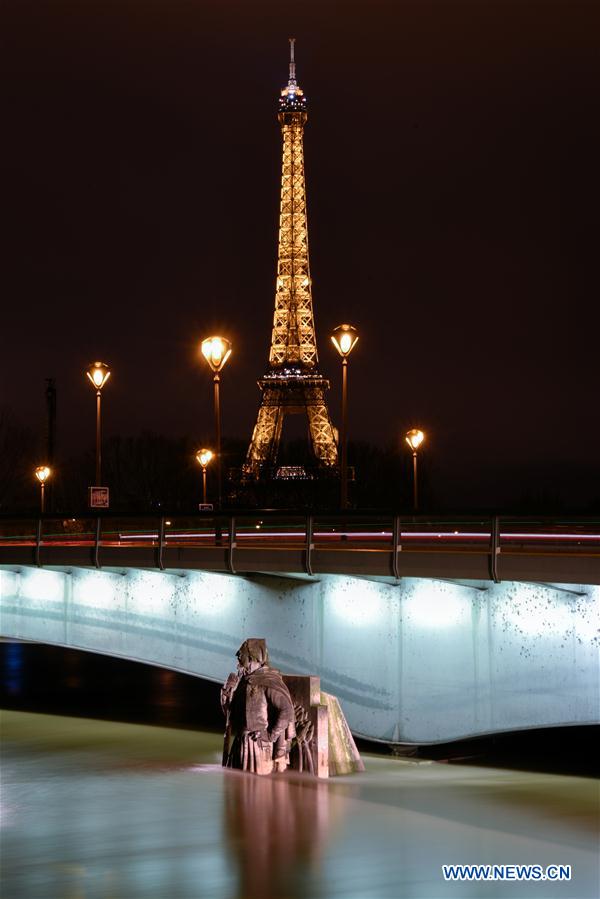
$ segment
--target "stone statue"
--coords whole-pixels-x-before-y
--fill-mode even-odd
[[[299,703],[294,703],[296,739],[292,748],[292,767],[300,772],[305,771],[313,775],[315,774],[312,756],[311,747],[314,731],[314,726],[310,720],[307,710]]]
[[[295,733],[295,712],[290,693],[279,671],[270,667],[266,641],[259,638],[251,638],[244,641],[236,654],[238,661],[238,670],[236,674],[230,674],[221,691],[221,703],[226,719],[226,726],[223,757],[223,766],[252,772],[261,775],[285,771],[289,764],[290,745]]]

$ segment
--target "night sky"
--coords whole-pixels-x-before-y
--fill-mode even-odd
[[[407,426],[426,430],[428,463],[446,497],[479,499],[482,506],[537,489],[574,508],[600,498],[598,395],[598,201],[591,196],[599,160],[593,134],[598,121],[600,8],[597,3],[478,0],[474,2],[201,2],[4,0],[1,14],[3,86],[3,213],[9,230],[3,241],[0,399],[43,438],[45,427],[44,378],[55,376],[58,390],[58,457],[93,445],[95,401],[83,373],[88,362],[100,357],[114,369],[105,393],[105,434],[203,434],[212,428],[212,384],[198,351],[199,340],[215,332],[230,337],[235,348],[223,376],[223,433],[249,440],[260,400],[256,383],[267,363],[273,309],[281,145],[276,113],[279,90],[287,80],[288,36],[295,35],[298,79],[310,102],[305,147],[313,294],[321,368],[331,378],[330,409],[339,424],[340,364],[327,334],[343,320],[355,324],[362,336],[350,360],[350,438],[399,448]]]

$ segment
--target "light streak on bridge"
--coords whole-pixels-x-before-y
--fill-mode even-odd
[[[303,526],[285,523],[280,514],[274,522],[272,512],[263,512],[260,520],[256,514],[241,513],[221,516],[218,520],[213,516],[177,516],[186,519],[196,518],[195,527],[174,527],[172,521],[156,517],[113,516],[99,518],[88,516],[75,518],[51,516],[35,519],[0,519],[0,546],[31,546],[36,544],[39,531],[42,545],[85,546],[95,543],[95,522],[101,521],[100,543],[113,546],[121,544],[132,546],[135,542],[159,541],[164,526],[164,541],[185,540],[215,541],[230,538],[232,517],[237,522],[236,537],[255,543],[281,539],[305,541],[307,533],[306,520],[319,520],[314,516],[304,516]],[[498,536],[501,542],[569,544],[600,546],[600,521],[580,519],[566,523],[560,520],[532,523],[529,529],[500,529]],[[481,543],[488,542],[492,535],[489,524],[482,523],[479,530],[453,527],[453,520],[421,520],[419,530],[413,517],[400,520],[400,533],[404,542],[421,542],[452,545],[463,542]],[[349,515],[337,516],[343,523],[316,528],[313,523],[312,538],[328,542],[343,541],[391,541],[395,535],[392,528],[383,529],[378,521],[368,523],[361,519],[355,524],[348,521]],[[117,527],[127,520],[129,528]],[[546,529],[538,530],[540,524]]]
[[[308,575],[335,573],[398,578],[405,576],[600,584],[600,518],[535,519],[493,515],[450,518],[355,512],[306,514],[265,510],[251,512],[205,513],[146,516],[114,515],[72,517],[53,515],[0,519],[0,564],[85,565],[96,567],[155,567],[161,569],[190,568],[238,573],[278,571]]]

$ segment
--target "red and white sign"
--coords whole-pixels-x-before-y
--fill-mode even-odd
[[[109,487],[89,487],[89,504],[90,508],[102,508],[109,509]]]

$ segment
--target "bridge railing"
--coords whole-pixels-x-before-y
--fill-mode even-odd
[[[357,570],[381,571],[397,577],[414,569],[417,557],[436,557],[440,571],[452,570],[451,557],[469,556],[474,576],[498,579],[499,556],[539,555],[600,557],[600,518],[539,518],[511,516],[401,516],[386,512],[310,513],[259,511],[187,514],[152,516],[110,515],[69,517],[49,514],[39,517],[0,517],[0,563],[59,564],[59,557],[71,560],[74,564],[113,565],[121,564],[177,568],[186,564],[201,567],[204,559],[209,567],[231,571],[258,570],[274,570],[301,570],[307,573],[340,569]]]

